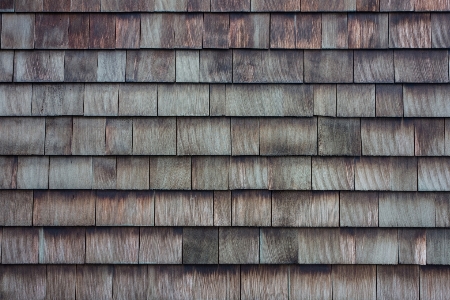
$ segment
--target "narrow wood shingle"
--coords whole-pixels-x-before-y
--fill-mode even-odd
[[[27,116],[31,115],[32,88],[31,84],[12,85],[10,84],[0,84],[0,116]]]
[[[427,253],[426,263],[429,265],[448,265],[450,262],[450,254],[448,250],[450,243],[450,230],[446,229],[427,229],[426,235]]]
[[[108,118],[106,121],[105,136],[105,140],[106,154],[128,155],[133,153],[133,145],[132,136],[134,132],[133,129],[133,120],[129,118],[118,119]]]
[[[76,295],[76,265],[47,265],[47,277],[46,296],[50,298],[54,298],[67,299],[74,300]]]
[[[232,155],[259,155],[260,151],[260,122],[259,118],[231,118],[231,137]]]
[[[450,48],[450,37],[449,33],[450,27],[450,22],[447,13],[431,13],[431,42],[433,48]]]
[[[418,158],[418,191],[450,191],[450,181],[448,180],[450,177],[450,158],[446,157],[438,158],[426,157],[428,158]]]
[[[231,200],[231,191],[214,191],[214,201],[213,205],[214,215],[214,226],[231,226],[231,213],[232,215],[231,208],[232,203]]]
[[[45,127],[46,131],[45,136],[45,155],[70,155],[71,153],[72,130],[73,122],[71,117],[66,117],[62,118],[60,117],[58,118],[46,118],[46,122]]]
[[[322,14],[313,14],[304,13],[296,15],[296,30],[295,43],[297,49],[321,49],[322,37]]]
[[[242,189],[268,189],[268,162],[266,157],[253,157],[255,156],[247,157],[231,157],[231,163],[229,177],[229,190]]]
[[[116,157],[112,156],[95,156],[92,158],[93,178],[93,189],[112,189],[116,188],[117,184],[117,161]]]
[[[204,16],[203,48],[214,48],[227,49],[229,46],[229,23],[230,21],[229,14],[213,14],[205,13]]]
[[[0,205],[3,207],[2,212],[0,215],[0,226],[32,226],[33,202],[33,191],[14,191],[2,190],[0,193]]]
[[[89,49],[114,49],[116,44],[116,16],[112,14],[90,14],[89,27],[89,31],[90,35],[89,40]]]
[[[49,156],[19,156],[18,159],[17,182],[17,189],[47,189],[48,187]]]
[[[72,147],[71,151],[73,155],[105,155],[105,139],[106,118],[86,118],[82,117],[80,118],[73,118],[73,132],[71,145]]]
[[[256,190],[254,191],[232,191],[232,226],[271,226],[271,202],[271,191],[260,191]]]
[[[3,189],[16,189],[17,187],[17,176],[18,162],[18,158],[14,156],[0,156],[0,168],[3,170],[0,174],[0,188]]]
[[[344,49],[348,48],[348,35],[347,14],[341,13],[342,14],[334,13],[330,13],[326,14],[322,14],[322,49]]]
[[[97,80],[99,82],[125,82],[126,58],[126,51],[98,51],[98,57]]]
[[[68,46],[71,49],[88,49],[90,40],[89,39],[89,30],[90,16],[87,14],[69,14],[69,22],[68,37],[69,41]],[[92,4],[91,8],[95,9],[94,7],[95,3],[91,0],[88,4]],[[87,1],[85,0],[78,0],[81,1]],[[72,3],[76,2],[74,0]],[[99,1],[95,0],[93,1]]]
[[[116,16],[116,23],[115,21],[116,29],[116,33],[115,48],[123,48],[130,49],[139,48],[140,44],[140,14],[121,14]]]
[[[3,51],[1,52],[0,53],[0,81],[3,82],[12,82],[13,80],[13,70],[14,52],[12,51]]]
[[[420,269],[420,299],[445,299],[446,295],[450,294],[450,286],[447,284],[450,279],[450,269],[446,266],[421,266]]]
[[[404,112],[403,101],[403,89],[402,85],[377,84],[376,87],[376,98],[375,102],[376,110],[376,117],[403,117]]]
[[[445,137],[444,119],[429,119],[422,118],[414,120],[415,138],[415,156],[440,156],[444,155],[445,151],[444,149]]]
[[[139,259],[139,264],[182,264],[182,247],[183,229],[179,227],[142,227],[140,230]]]
[[[336,97],[337,93],[336,90],[337,88],[335,84],[318,84],[314,86],[314,115],[323,116],[327,116],[336,117]]]
[[[135,156],[123,156],[121,157],[117,157],[117,189],[129,189],[144,190],[149,188],[149,157]]]
[[[426,229],[398,229],[399,251],[399,264],[411,264],[426,265]]]
[[[181,51],[176,51],[176,82],[199,82],[200,76],[200,55],[199,51],[195,50],[185,50]]]
[[[254,13],[250,14],[230,14],[230,27],[229,32],[230,44],[230,48],[254,48],[265,49],[269,48],[269,36],[270,18],[270,14]]]
[[[285,13],[272,13],[270,16],[270,48],[289,49],[296,49],[296,15],[292,13],[287,14]],[[298,4],[301,3],[297,0]]]

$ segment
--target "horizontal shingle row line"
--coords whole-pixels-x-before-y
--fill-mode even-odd
[[[181,265],[168,266],[144,265],[15,265],[5,266],[1,265],[0,270],[0,288],[8,295],[14,295],[16,299],[78,299],[82,300],[95,299],[114,299],[128,299],[132,297],[139,299],[268,299],[276,298],[281,300],[290,299],[365,299],[370,300],[381,299],[402,298],[418,300],[445,299],[450,292],[448,283],[450,279],[450,268],[446,266],[428,266],[400,265],[394,266],[372,265],[224,265],[217,266]]]
[[[230,157],[226,156],[200,156],[196,157],[178,156],[116,156],[102,157],[80,156],[66,157],[0,156],[0,188],[5,189],[126,189],[145,190],[149,189],[196,190],[216,190],[259,189],[282,190],[348,190],[425,191],[450,191],[450,157],[433,158],[415,157],[363,157],[359,158],[345,157],[320,157],[298,156],[276,157],[242,156]]]
[[[1,67],[4,71],[1,77],[4,82],[165,82],[218,83],[427,83],[449,83],[449,56],[447,50],[241,50],[107,50],[99,51],[95,50],[73,51],[51,50],[21,51],[0,51],[0,59]]]
[[[263,190],[241,191],[121,191],[61,190],[33,191],[21,190],[17,191],[3,190],[0,194],[0,203],[4,211],[0,216],[0,226],[254,226],[291,227],[433,227],[450,227],[450,193],[408,192],[355,192],[267,191]]]
[[[450,229],[392,229],[356,228],[352,229],[334,228],[281,228],[215,227],[62,227],[55,228],[45,227],[4,227],[0,235],[2,264],[84,264],[231,264],[285,264],[289,263],[312,264],[424,264],[446,265],[450,264],[450,255],[447,250],[450,245]]]
[[[210,12],[240,12],[275,11],[292,12],[305,11],[309,12],[322,11],[409,11],[450,11],[450,1],[409,0],[338,0],[334,1],[322,0],[317,1],[301,0],[282,0],[278,1],[274,0],[140,0],[128,1],[106,0],[35,0],[31,1],[23,0],[3,0],[0,5],[0,11],[9,12],[118,12],[131,12],[135,11],[154,12]]]
[[[403,14],[399,13],[363,14],[267,14],[88,14],[4,14],[0,16],[2,22],[1,49],[86,49],[187,48],[199,49],[204,48],[218,48],[222,49],[235,48],[327,49],[402,48],[448,48],[450,44],[450,15],[446,13],[425,13]]]
[[[209,84],[147,84],[128,83],[124,84],[0,84],[0,116],[125,116],[129,117],[150,116],[194,116],[279,117],[283,116],[306,117],[319,116],[344,117],[450,117],[450,106],[448,100],[450,85],[350,84],[299,84],[295,85],[279,84],[264,85],[260,84]]]
[[[345,156],[450,156],[450,119],[438,118],[335,118],[324,117],[294,118],[290,117],[276,118],[241,118],[219,117],[210,118],[164,117],[113,118],[109,117],[35,117],[31,118],[15,117],[8,117],[0,119],[0,155],[171,155],[231,155],[235,156],[250,155],[267,155],[272,156],[295,155]]]

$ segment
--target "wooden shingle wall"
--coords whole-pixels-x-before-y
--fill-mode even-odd
[[[446,0],[112,0],[0,0],[0,299],[449,299],[450,287],[450,1]]]

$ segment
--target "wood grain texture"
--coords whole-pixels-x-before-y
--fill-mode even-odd
[[[106,191],[97,191],[95,214],[96,214],[96,226],[150,226],[154,225],[154,193],[149,191],[136,192]]]
[[[198,50],[176,50],[176,82],[199,82],[200,76],[200,55]]]
[[[301,264],[355,264],[355,238],[354,231],[349,229],[333,228],[300,228],[298,231],[298,246],[299,244],[298,261]]]
[[[208,227],[187,227],[183,229],[183,264],[217,264],[219,255],[219,243],[218,228]]]
[[[388,157],[384,158],[378,157],[362,157],[356,160],[355,169],[355,190],[377,190],[400,191],[417,191],[417,159],[412,157]]]
[[[187,0],[187,11],[190,12],[199,12],[210,11],[210,1],[208,0]]]
[[[115,48],[121,48],[132,49],[140,47],[140,15],[136,14],[120,14],[116,16],[116,23],[115,21],[116,29],[116,33]]]
[[[435,203],[436,209],[436,227],[449,227],[450,221],[450,194],[448,193],[440,193],[436,195]]]
[[[117,184],[116,167],[116,157],[112,156],[98,156],[92,157],[93,179],[93,189],[112,189],[116,188]]]
[[[232,191],[232,226],[271,226],[271,202],[271,191],[263,191]]]
[[[447,179],[450,178],[450,158],[446,157],[438,158],[432,158],[430,157],[426,158],[418,158],[418,191],[450,191],[450,181]]]
[[[386,118],[379,118],[375,119],[363,118],[361,122],[362,155],[373,156],[414,156],[414,123],[410,121],[402,119]]]
[[[342,85],[337,85],[337,117],[375,117],[375,85],[371,84],[344,84]]]
[[[321,49],[322,45],[322,14],[313,14],[303,13],[301,14],[296,14],[296,49]]]
[[[27,116],[31,115],[32,88],[31,84],[16,85],[6,84],[0,84],[0,116]]]
[[[404,116],[407,117],[448,117],[450,114],[450,108],[445,105],[447,94],[449,90],[446,85],[404,85],[403,88]]]
[[[393,51],[382,51],[363,50],[359,51],[354,51],[354,81],[358,83],[394,83],[394,66]]]
[[[349,14],[348,19],[348,46],[355,49],[362,48],[388,48],[388,36],[389,32],[388,23],[389,23],[388,14],[378,13],[370,13],[368,14]]]
[[[15,51],[14,68],[14,81],[19,82],[62,82],[64,79],[64,51],[58,51],[54,50],[47,51],[41,50],[43,51],[35,51],[31,52],[23,51]]]
[[[17,189],[48,189],[48,179],[49,161],[49,157],[41,156],[19,156],[18,159],[17,182]]]
[[[311,157],[306,157],[292,156],[290,157],[268,157],[268,186],[270,190],[311,190]]]
[[[418,193],[379,193],[379,227],[435,227],[435,199],[430,195],[426,196]]]
[[[0,204],[2,208],[2,213],[0,213],[0,226],[32,226],[33,199],[33,191],[12,191],[2,190],[0,193]]]
[[[176,118],[133,118],[133,128],[132,132],[133,138],[133,155],[176,155]]]
[[[267,265],[247,266],[243,265],[241,268],[241,299],[288,299],[288,286],[289,288],[288,280],[288,266],[273,266]]]
[[[86,263],[115,264],[129,264],[138,263],[139,243],[139,228],[135,227],[95,227],[95,228],[86,228]]]
[[[98,53],[95,51],[89,51],[68,51],[65,53],[64,70],[64,82],[97,82],[97,63]]]
[[[98,59],[97,78],[97,82],[125,82],[126,62],[126,51],[98,51]]]
[[[65,265],[47,265],[47,274],[46,296],[50,299],[60,299],[75,300],[76,292],[76,265],[69,266]]]
[[[313,100],[314,102],[313,88],[308,85],[227,85],[226,88],[225,114],[231,116],[313,116]]]
[[[0,274],[0,288],[2,291],[2,296],[11,299],[26,299],[30,297],[34,299],[45,299],[47,293],[46,282],[46,266],[24,266],[19,266],[15,265],[13,266],[2,266],[2,270]]]
[[[247,157],[231,157],[231,164],[229,178],[229,190],[242,189],[268,189],[268,162],[266,157]]]
[[[106,119],[105,138],[105,146],[106,154],[112,154],[123,155],[132,154],[133,150],[133,121],[131,118],[115,119],[109,118]]]
[[[416,0],[415,5],[415,11],[446,11],[450,10],[450,1],[446,0],[429,1],[425,0]]]
[[[117,189],[125,189],[142,190],[149,189],[149,157],[142,157],[136,156],[132,157],[128,156],[129,157],[117,157]]]
[[[448,14],[444,13],[431,13],[431,46],[434,48],[446,48],[450,47],[450,37],[449,32],[450,26],[450,22],[448,18]]]
[[[113,285],[112,290],[113,288],[114,299],[121,299],[123,300],[131,298],[138,299],[145,299],[147,295],[148,291],[147,280],[148,269],[146,265],[140,266],[125,265],[123,266],[118,265],[114,266]]]
[[[45,119],[41,118],[0,118],[0,128],[2,129],[0,132],[0,154],[5,155],[11,154],[18,155],[44,155],[45,125]]]
[[[48,118],[47,116],[45,127],[46,131],[45,136],[45,155],[71,155],[72,128],[73,123],[72,118],[68,117],[58,118]]]
[[[229,14],[215,14],[205,13],[203,23],[204,21],[203,36],[203,48],[214,48],[227,49],[229,46],[229,25],[230,21]]]
[[[140,232],[139,259],[139,264],[182,264],[182,247],[183,229],[179,227],[141,227]]]
[[[333,299],[376,299],[377,285],[376,277],[377,273],[376,266],[366,265],[367,266],[355,265],[334,265],[331,267],[332,271],[331,278],[333,290]]]
[[[231,139],[232,155],[259,155],[260,147],[260,120],[257,118],[231,118]]]
[[[157,84],[144,84],[146,85],[139,84],[128,83],[124,84],[119,84],[119,116],[157,116]]]
[[[260,228],[260,264],[292,264],[298,262],[298,249],[297,230],[293,228]]]
[[[175,85],[158,85],[158,116],[209,116],[209,86],[204,84],[193,85],[189,84],[177,84]]]
[[[419,299],[419,266],[377,266],[377,299],[396,299],[405,297],[409,299]]]
[[[83,264],[85,261],[85,228],[79,227],[45,227],[39,229],[39,263],[44,264]]]
[[[213,205],[214,215],[214,226],[231,226],[231,191],[214,191],[214,201]]]
[[[172,12],[175,11],[186,11],[187,9],[187,0],[183,0],[179,1],[175,0],[171,0],[167,1],[163,0],[154,0],[154,8],[156,12],[163,11],[161,12],[168,11]]]
[[[426,263],[430,265],[430,264],[441,265],[448,265],[450,261],[450,254],[448,250],[450,243],[450,231],[447,229],[427,229],[426,236],[426,244],[427,254]]]
[[[403,107],[403,89],[402,85],[396,85],[380,84],[376,86],[376,98],[375,102],[376,110],[376,117],[403,117],[404,108]]]
[[[43,11],[43,1],[41,0],[36,0],[32,2],[30,2],[26,0],[15,0],[14,3],[14,11],[17,12],[39,12]]]
[[[238,0],[211,0],[211,11],[214,12],[229,12],[227,11],[235,12],[239,12],[250,11],[250,9],[251,5],[250,0],[242,0],[244,1]]]
[[[314,115],[323,116],[327,116],[336,117],[336,88],[337,88],[335,84],[321,84],[319,85],[313,85],[314,93]]]
[[[398,233],[399,247],[399,264],[411,264],[426,265],[426,231],[423,229],[399,229]]]
[[[182,190],[187,190],[191,189],[192,179],[191,157],[187,156],[182,157],[170,156],[163,156],[159,157],[150,157],[150,189],[157,189],[169,190],[173,189]]]
[[[0,157],[0,169],[3,170],[0,174],[0,188],[3,189],[16,189],[17,187],[17,180],[18,158],[13,156],[4,156]]]
[[[2,14],[1,39],[1,49],[30,49],[34,48],[35,22],[35,14]]]
[[[73,49],[85,49],[89,48],[89,24],[90,18],[88,14],[70,14],[69,17],[68,40],[68,48]],[[93,9],[95,4],[93,1],[89,1],[89,4],[92,4]],[[87,1],[85,0],[79,0],[82,1]],[[74,2],[72,0],[72,5]]]
[[[62,85],[46,84],[33,86],[32,107],[32,114],[38,116],[43,116],[78,115],[82,115],[85,95],[85,88],[83,84],[66,84]]]
[[[171,191],[167,192],[157,192],[155,195],[155,226],[213,226],[213,192],[179,192]]]
[[[260,155],[313,155],[317,154],[317,118],[288,118],[264,118],[260,120]]]
[[[389,13],[389,48],[431,48],[431,18],[429,13],[402,14],[400,13]]]
[[[250,48],[269,49],[269,36],[270,18],[270,14],[257,13],[247,14],[234,14],[230,14],[230,23],[229,34],[230,48]]]
[[[378,193],[374,192],[347,192],[341,191],[339,201],[339,222],[341,227],[378,227],[379,221],[379,206]]]
[[[322,14],[322,49],[348,49],[348,27],[347,14],[341,13],[331,13],[327,14]]]
[[[324,0],[319,0],[317,1],[307,1],[303,3],[302,4],[302,8],[301,6],[302,11],[310,11],[314,12],[318,11],[322,11],[326,12],[331,11],[331,12],[338,11],[355,11],[356,9],[356,1],[354,0],[341,0],[330,3],[328,1]]]
[[[355,118],[318,118],[318,155],[352,155],[354,156],[361,155],[361,147],[360,120]]]
[[[287,14],[283,13],[272,13],[270,16],[270,48],[289,49],[296,49],[296,19],[297,15],[292,13]],[[300,5],[299,1],[296,2]]]
[[[190,13],[188,14],[177,14],[175,17],[174,30],[175,34],[174,39],[174,44],[175,48],[189,48],[202,49],[203,20],[203,14],[199,13]]]
[[[305,192],[295,191],[291,192],[283,191],[278,192],[274,191],[272,194],[272,226],[277,227],[335,227],[339,226],[339,194],[335,192]]]
[[[69,41],[68,31],[69,27],[69,14],[37,14],[35,20],[35,49],[65,49],[68,47]]]
[[[395,82],[413,83],[440,83],[449,81],[448,72],[448,55],[447,51],[435,50],[434,51],[428,50],[415,50],[411,51],[405,50],[396,50],[394,53],[394,58]]]
[[[71,4],[70,8],[71,12],[100,12],[101,10],[101,0],[71,0]]]
[[[380,11],[414,11],[414,8],[415,0],[406,0],[408,1],[400,0],[380,0]]]
[[[76,275],[76,299],[81,299],[85,300],[90,299],[112,299],[113,295],[112,285],[113,279],[113,266],[109,266],[105,265],[104,266],[94,265],[81,265],[77,266]]]
[[[216,50],[201,50],[200,53],[200,82],[217,83],[232,83],[232,51]]]
[[[445,121],[445,155],[450,155],[450,118],[446,118]]]
[[[444,155],[445,151],[444,147],[445,139],[445,128],[444,119],[429,119],[421,118],[414,120],[415,140],[415,156],[440,156]]]
[[[231,155],[231,141],[230,118],[212,118],[208,119],[202,118],[177,118],[177,155]]]
[[[126,66],[126,82],[175,82],[175,51],[153,50],[142,50],[140,51],[130,50],[127,51]]]
[[[357,0],[356,3],[357,12],[358,11],[371,11],[375,12],[380,10],[379,9],[380,3],[379,5],[380,0]]]
[[[68,12],[70,9],[70,0],[54,1],[56,0],[43,0],[43,11],[46,12],[55,12],[59,11]]]
[[[251,0],[251,11],[266,11],[270,12],[275,11],[281,11],[285,12],[300,11],[300,1],[294,0],[277,1],[275,0]]]
[[[353,82],[353,51],[346,51],[328,50],[326,51],[304,50],[304,81],[307,83],[346,83]]]
[[[116,44],[116,16],[112,14],[103,14],[96,13],[90,14],[89,27],[89,49],[114,49]]]
[[[116,116],[118,113],[119,84],[86,84],[85,87],[84,116]]]
[[[48,190],[44,191],[34,191],[33,218],[33,225],[38,226],[90,226],[95,225],[95,196],[94,192],[88,191],[51,191]]]
[[[259,248],[260,242],[259,240],[260,228],[250,228],[228,227],[221,227],[219,230],[219,264],[257,264],[260,262],[259,253]]]
[[[243,50],[233,50],[233,83],[303,83],[303,51],[297,51],[281,50],[277,51]]]
[[[313,157],[311,166],[312,170],[312,190],[355,190],[355,162],[353,158],[335,157]]]
[[[14,1],[12,0],[4,0],[0,5],[0,11],[3,12],[13,12],[14,10]]]
[[[209,112],[210,110],[210,116],[224,116],[228,113],[226,113],[227,108],[226,103],[227,96],[226,95],[226,85],[224,84],[213,84],[215,85],[210,85],[210,107]]]
[[[398,248],[397,229],[356,229],[356,264],[398,264]]]
[[[71,147],[71,151],[73,155],[104,155],[106,151],[105,150],[105,136],[106,118],[96,118],[74,117],[73,120],[73,131]]]
[[[448,282],[450,279],[450,269],[445,266],[421,266],[420,269],[420,299],[444,299],[450,292],[450,288]]]
[[[35,227],[3,227],[2,246],[2,264],[38,264],[39,248],[39,229]]]
[[[140,48],[174,48],[175,42],[175,14],[158,14],[143,13],[141,16],[141,31]]]
[[[289,268],[289,286],[290,298],[306,300],[310,298],[315,299],[331,299],[333,293],[332,289],[331,274],[331,265],[320,265],[310,266],[300,265],[296,266],[292,264]]]
[[[229,171],[230,161],[229,157],[225,156],[196,156],[192,158],[192,189],[197,190],[228,190]]]
[[[4,51],[0,52],[0,82],[12,82],[13,80],[13,70],[14,52],[12,51]]]

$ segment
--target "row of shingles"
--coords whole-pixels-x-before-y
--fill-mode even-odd
[[[1,49],[78,49],[189,48],[199,49],[204,48],[253,48],[266,49],[270,48],[293,49],[346,49],[368,48],[372,49],[391,48],[446,48],[450,46],[450,36],[448,32],[450,28],[449,14],[443,13],[435,13],[347,14],[343,13],[327,14],[255,14],[152,14],[4,14],[2,20]]]
[[[234,85],[216,84],[212,85],[166,84],[128,84],[0,84],[0,115],[5,116],[127,116],[159,116],[163,117],[174,116],[236,116],[240,117],[257,116],[275,117],[280,116],[310,117],[314,115],[335,117],[450,117],[450,106],[446,105],[447,95],[450,91],[450,85],[411,85],[361,84],[273,85],[250,84]],[[61,125],[70,123],[71,119],[60,119]]]
[[[307,156],[435,156],[450,155],[450,119],[438,118],[330,118],[326,117],[292,118],[238,118],[220,117],[210,118],[162,117],[131,118],[79,117],[13,118],[9,117],[0,119],[0,128],[9,128],[0,134],[0,155],[181,155],[231,155],[236,156],[251,155],[274,156],[298,155]]]
[[[263,83],[416,83],[449,83],[449,68],[448,51],[444,50],[289,50],[240,50],[223,51],[215,50],[181,50],[177,51],[169,50],[67,51],[54,50],[20,51],[0,51],[2,66],[5,72],[2,76],[4,81],[27,82],[148,82]]]
[[[0,219],[0,226],[189,226],[262,226],[285,227],[442,227],[450,226],[450,193],[376,192],[344,192],[276,191],[206,191],[90,191],[78,190],[56,191],[37,191],[30,191],[0,191],[0,203],[4,209]]]
[[[2,264],[139,264],[290,264],[294,263],[305,264],[415,264],[450,265],[450,256],[446,250],[450,245],[450,229],[405,229],[355,228],[351,229],[337,228],[279,228],[223,227],[60,227],[4,227],[0,235]]]
[[[128,1],[106,0],[94,0],[88,2],[84,0],[36,0],[31,3],[23,0],[4,0],[0,6],[0,11],[33,12],[39,12],[43,11],[50,12],[92,12],[157,11],[176,11],[180,12],[193,11],[210,11],[214,12],[235,11],[243,12],[256,11],[362,11],[450,11],[450,2],[446,0],[442,1],[412,0],[340,0],[331,2],[324,0],[317,1],[297,0],[286,0],[282,1],[266,0],[172,0],[142,0]]]
[[[359,158],[339,157],[328,158],[304,156],[270,157],[248,156],[235,157],[207,156],[191,158],[190,156],[125,156],[93,157],[89,156],[53,157],[44,156],[34,157],[0,156],[0,165],[3,171],[0,175],[0,187],[4,189],[116,189],[123,190],[130,189],[139,190],[154,189],[193,190],[259,189],[282,190],[347,190],[370,191],[374,190],[389,191],[450,191],[449,177],[450,173],[449,158],[383,157],[363,157]]]
[[[98,265],[70,266],[66,265],[26,266],[0,266],[0,286],[5,293],[15,294],[17,299],[112,299],[114,294],[115,299],[160,299],[164,298],[179,299],[187,298],[192,299],[212,298],[217,299],[227,298],[232,299],[266,299],[270,298],[285,299],[363,299],[388,299],[405,297],[409,299],[445,299],[449,292],[450,268],[441,266],[417,266],[405,265],[401,266],[327,265],[295,265],[283,266],[279,265],[269,266],[265,265],[195,266],[140,266]]]

